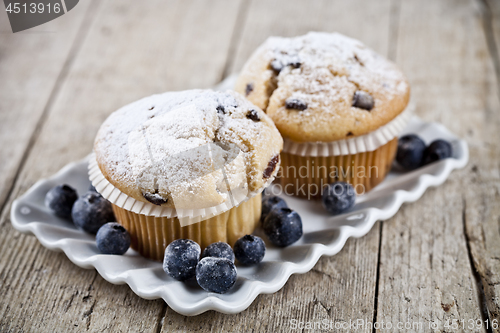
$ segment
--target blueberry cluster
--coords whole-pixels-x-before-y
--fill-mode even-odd
[[[450,143],[445,140],[440,139],[433,141],[428,147],[420,137],[414,134],[410,134],[402,137],[398,140],[398,147],[396,155],[396,160],[400,166],[407,170],[414,170],[420,167],[452,156],[452,147]]]
[[[199,285],[205,290],[209,292],[224,293],[233,287],[236,281],[237,275],[237,271],[234,262],[235,256],[231,248],[227,243],[221,242],[214,243],[210,245],[201,253],[201,247],[195,242],[188,239],[177,239],[170,243],[166,249],[163,264],[163,269],[168,275],[177,280],[182,281],[195,277]]]
[[[131,241],[130,236],[126,229],[115,221],[115,217],[110,203],[98,193],[92,185],[88,189],[87,193],[79,197],[76,190],[67,184],[56,186],[49,190],[45,198],[45,205],[56,215],[63,218],[72,220],[75,225],[81,229],[89,233],[96,234],[96,243],[97,247],[102,254],[115,254],[120,255],[125,253],[130,246]]]
[[[213,243],[207,246],[202,253],[200,247],[195,241],[187,239],[179,239],[175,240],[168,245],[166,249],[163,264],[163,270],[171,277],[177,280],[182,281],[195,278],[198,283],[205,291],[217,293],[225,293],[234,286],[237,278],[237,271],[234,262],[236,258],[243,265],[248,266],[255,265],[261,262],[265,253],[265,245],[262,239],[256,236],[250,235],[245,235],[236,241],[234,248],[234,252],[230,245],[224,242],[219,242]]]

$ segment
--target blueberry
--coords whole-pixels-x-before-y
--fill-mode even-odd
[[[219,293],[224,293],[233,287],[236,281],[237,275],[237,271],[233,262],[224,258],[207,257],[200,260],[196,267],[196,279],[198,283],[205,291]]]
[[[73,205],[78,198],[77,191],[68,185],[65,184],[56,186],[49,190],[45,197],[45,205],[56,215],[63,218],[71,219],[71,212]]]
[[[88,192],[79,198],[78,199],[73,206],[72,213],[72,218],[75,225],[89,233],[95,234],[101,226],[108,222],[115,221],[115,217],[110,203],[98,193],[94,192]]]
[[[257,111],[258,110],[252,109],[250,110],[249,110],[246,116],[247,118],[252,120],[256,122],[260,121],[261,120]]]
[[[275,155],[269,162],[266,168],[263,172],[263,177],[264,179],[268,179],[272,174],[274,171],[276,167],[276,166],[280,160],[280,155],[278,154],[279,155]]]
[[[284,199],[281,198],[277,196],[271,196],[263,195],[262,198],[262,206],[261,221],[263,221],[269,212],[274,208],[288,207],[287,204]]]
[[[235,258],[235,255],[230,245],[224,242],[217,242],[211,244],[205,248],[202,254],[202,258],[209,257],[225,258],[233,262],[234,262]]]
[[[282,208],[276,208],[271,211],[264,220],[263,225],[263,229],[266,235],[273,244],[277,246],[284,247],[291,245],[299,239],[303,235],[302,226],[302,222],[300,216],[297,212],[290,209],[281,207]]]
[[[218,105],[216,108],[217,112],[220,113],[224,114],[225,112],[225,107],[222,105]]]
[[[121,255],[125,253],[130,246],[131,239],[129,234],[125,228],[118,223],[114,222],[110,222],[103,225],[98,231],[96,235],[96,243],[97,247],[102,254],[110,254]]]
[[[432,142],[426,149],[424,153],[424,157],[423,164],[426,165],[452,156],[452,147],[450,143],[441,139],[439,139]]]
[[[424,142],[421,138],[413,134],[402,136],[398,141],[398,145],[396,157],[396,161],[405,169],[409,170],[413,170],[419,168],[422,164],[424,153],[426,146]]]
[[[342,213],[349,209],[354,205],[356,197],[355,191],[352,185],[346,182],[338,181],[333,183],[326,185],[323,190],[322,198],[322,202],[325,209],[330,213],[334,215]]]
[[[374,106],[374,101],[373,97],[369,94],[363,91],[359,90],[360,91],[356,91],[353,97],[353,99],[352,106],[370,111]]]
[[[188,239],[177,239],[170,243],[166,249],[163,264],[163,270],[170,276],[179,281],[183,281],[195,276],[196,272],[196,267],[200,258],[201,248],[196,242]]]
[[[251,235],[245,235],[236,241],[234,248],[234,252],[236,257],[241,264],[248,266],[254,265],[259,263],[263,260],[266,250],[264,241],[259,237]]]
[[[285,107],[288,109],[294,109],[302,111],[306,109],[307,109],[308,106],[307,103],[298,99],[297,99],[290,98],[285,101]]]
[[[253,83],[249,83],[246,85],[245,92],[245,96],[248,96],[254,89],[254,85]]]

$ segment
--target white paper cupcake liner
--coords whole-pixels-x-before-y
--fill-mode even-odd
[[[295,155],[304,156],[329,156],[350,155],[360,153],[373,151],[389,142],[397,136],[405,127],[413,112],[414,108],[414,104],[409,104],[405,110],[395,118],[383,126],[367,134],[352,138],[328,142],[310,142],[300,143],[284,138],[284,145],[283,152]]]
[[[260,190],[249,192],[246,183],[236,188],[231,189],[230,198],[223,203],[212,207],[201,209],[178,209],[159,206],[137,200],[125,194],[109,182],[102,173],[97,163],[94,152],[89,159],[89,178],[92,184],[101,195],[113,204],[119,207],[135,213],[150,216],[171,218],[176,217],[179,219],[181,226],[197,223],[223,213],[237,206],[262,192],[267,187],[272,183],[281,165],[278,163],[274,173]]]

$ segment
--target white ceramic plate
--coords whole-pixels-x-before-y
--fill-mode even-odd
[[[11,212],[12,225],[19,231],[34,234],[45,247],[54,250],[62,250],[73,263],[84,268],[95,268],[104,279],[115,284],[127,283],[136,294],[147,299],[163,298],[172,309],[184,315],[195,315],[211,310],[227,313],[237,313],[246,309],[260,293],[275,293],[285,284],[291,274],[308,272],[322,255],[334,255],[340,251],[349,237],[362,237],[369,231],[377,220],[385,220],[391,218],[404,202],[412,202],[418,199],[428,187],[440,185],[446,180],[452,170],[464,167],[468,160],[468,149],[466,143],[455,136],[440,124],[423,122],[414,116],[410,121],[404,133],[418,133],[427,143],[437,138],[447,139],[453,144],[454,157],[404,174],[392,171],[384,181],[368,194],[358,197],[356,204],[348,213],[332,217],[325,213],[319,202],[312,202],[284,196],[289,206],[299,212],[303,220],[304,235],[298,242],[287,248],[277,248],[266,242],[267,250],[263,262],[255,267],[238,267],[238,279],[234,288],[222,295],[205,292],[193,280],[183,284],[167,276],[163,271],[160,263],[145,259],[131,249],[124,256],[100,255],[93,236],[79,230],[70,222],[61,219],[52,214],[44,205],[45,194],[53,186],[66,183],[76,188],[81,195],[89,188],[86,160],[69,164],[52,177],[38,182],[22,196],[14,201]]]

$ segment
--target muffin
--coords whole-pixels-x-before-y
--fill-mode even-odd
[[[180,92],[171,92],[151,96],[132,103],[111,114],[99,129],[94,145],[94,154],[89,165],[90,178],[97,191],[112,203],[116,218],[131,234],[131,246],[148,259],[162,260],[165,247],[175,239],[188,238],[198,243],[203,248],[214,242],[223,241],[231,245],[243,235],[252,233],[259,220],[261,211],[261,193],[272,181],[278,172],[283,141],[274,124],[264,112],[235,91],[219,92],[208,90],[192,90]]]
[[[366,192],[381,182],[389,171],[397,149],[397,136],[404,127],[409,116],[407,109],[410,93],[409,85],[403,73],[391,62],[356,40],[337,33],[325,33],[311,32],[306,35],[292,38],[271,37],[256,50],[244,66],[237,80],[235,89],[256,105],[265,111],[274,122],[284,139],[284,147],[281,156],[281,169],[278,177],[285,193],[309,198],[320,197],[324,186],[335,181],[346,181],[352,184],[358,193]]]

